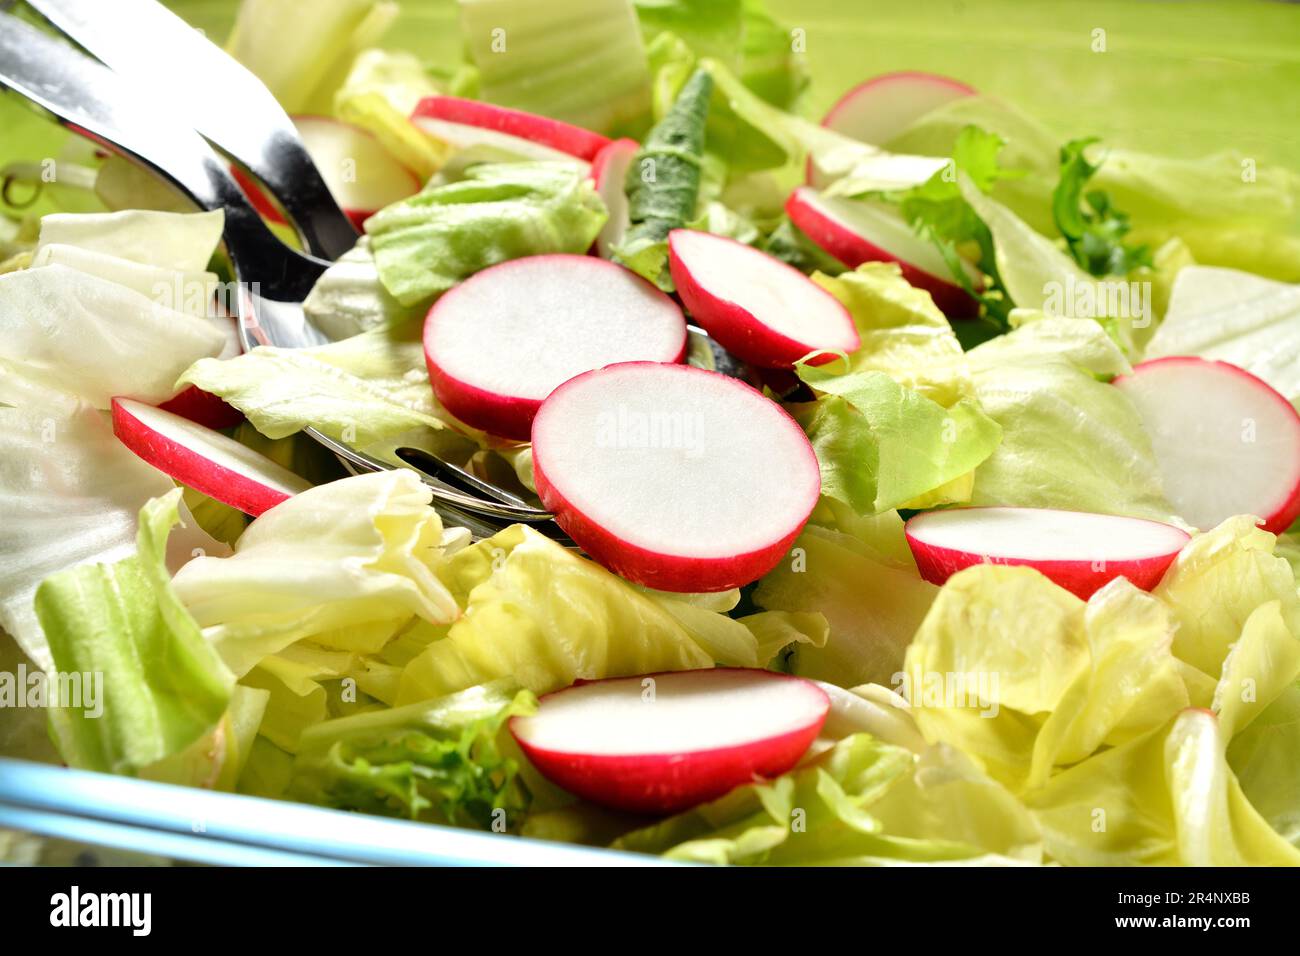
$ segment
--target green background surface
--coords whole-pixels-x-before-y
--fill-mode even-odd
[[[1300,5],[1266,0],[1078,0],[872,0],[768,0],[768,8],[788,26],[806,31],[806,60],[814,81],[803,110],[817,116],[845,89],[875,73],[906,68],[944,73],[1016,102],[1063,136],[1098,134],[1118,144],[1174,155],[1197,155],[1225,148],[1300,169]],[[432,62],[460,60],[455,0],[403,0],[401,18],[386,38],[389,45],[411,49]],[[0,109],[0,150],[5,160],[47,154],[60,136],[6,102]],[[215,38],[224,38],[234,18],[234,0],[175,0],[169,5]],[[1105,30],[1106,52],[1093,52],[1094,30]],[[307,16],[312,3],[302,0]]]

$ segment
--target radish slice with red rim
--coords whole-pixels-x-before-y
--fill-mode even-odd
[[[592,163],[592,175],[596,189],[607,209],[609,218],[596,239],[596,247],[600,256],[607,259],[612,257],[613,249],[622,242],[630,223],[628,198],[625,187],[627,176],[641,145],[634,140],[625,138],[611,142],[598,153]]]
[[[554,389],[578,374],[611,364],[630,361],[679,362],[685,355],[688,333],[682,312],[670,297],[622,266],[590,256],[555,254],[513,260],[482,270],[440,298],[428,312],[424,328],[424,348],[434,394],[451,414],[467,424],[505,438],[528,440],[536,410]]]
[[[1155,586],[1190,537],[1184,530],[1155,520],[1062,510],[1006,507],[974,507],[933,511],[915,515],[906,523],[906,536],[922,578],[942,585],[951,575],[970,566],[986,563],[1031,566],[1064,588],[1084,599],[1118,576],[1147,591]]]
[[[585,682],[542,697],[535,715],[511,718],[510,730],[527,757],[547,779],[584,799],[621,810],[651,814],[671,814],[718,797],[758,777],[775,777],[793,768],[816,738],[831,708],[828,694],[814,682],[763,670],[724,668],[676,672]]]
[[[913,122],[928,113],[950,102],[977,94],[975,89],[959,81],[940,75],[916,71],[903,71],[876,76],[859,84],[848,91],[830,108],[822,121],[822,125],[844,135],[873,145],[884,146],[899,135]]]
[[[749,386],[725,376],[687,366],[640,362],[615,365],[580,375],[556,389],[542,405],[532,428],[534,476],[539,496],[561,526],[591,557],[633,582],[668,591],[719,591],[749,583],[769,571],[784,555],[810,515],[820,493],[818,462],[805,434],[782,408]]]
[[[181,483],[252,516],[257,516],[292,496],[311,487],[310,483],[260,454],[220,433],[165,410],[120,396],[112,400],[113,433],[137,456]]]
[[[1149,433],[1168,499],[1186,522],[1207,531],[1229,517],[1246,513],[1262,519],[1265,530],[1281,534],[1300,516],[1300,417],[1287,399],[1258,377],[1232,364],[1193,357],[1165,357],[1138,364],[1131,373],[1113,381],[1133,402]]]
[[[978,302],[950,277],[951,273],[945,259],[932,244],[916,235],[910,226],[892,210],[866,201],[824,196],[811,187],[800,187],[787,199],[786,210],[793,223],[817,245],[851,269],[869,261],[897,262],[900,266],[903,276],[910,284],[929,292],[937,307],[949,317],[970,318],[978,313]],[[966,271],[973,287],[979,287],[979,277],[973,268],[966,266]]]
[[[591,131],[542,116],[477,101],[445,96],[423,98],[416,106],[411,117],[414,124],[461,151],[473,151],[475,158],[496,161],[524,158],[529,160],[578,162],[587,167],[600,149],[610,142],[607,138]]]
[[[768,367],[789,367],[812,351],[851,352],[860,346],[860,338],[849,312],[835,297],[795,269],[765,253],[728,238],[694,230],[678,229],[669,234],[669,269],[678,292],[694,319],[724,348],[753,365]],[[828,353],[815,361],[825,361],[834,357]]]

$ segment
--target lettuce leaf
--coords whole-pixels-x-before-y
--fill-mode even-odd
[[[460,0],[461,32],[472,61],[479,70],[482,98],[491,102],[544,115],[613,136],[641,132],[648,111],[650,78],[641,35],[630,0],[554,0],[543,9],[531,0]]]
[[[1039,318],[967,352],[979,402],[986,413],[1002,427],[1001,443],[976,472],[971,504],[1061,508],[1171,520],[1175,514],[1165,497],[1150,441],[1132,405],[1118,389],[1096,379],[1127,369],[1127,362],[1097,324],[1088,320]]]
[[[533,713],[537,702],[531,693],[514,688],[507,680],[466,689],[460,693],[399,708],[355,715],[320,723],[306,731],[301,738],[287,795],[292,798],[335,808],[498,831],[515,828],[529,804],[529,794],[518,774],[520,763],[505,739],[504,723],[512,716]]]
[[[900,671],[906,649],[939,589],[918,577],[896,512],[864,520],[852,515],[851,524],[830,527],[811,522],[793,545],[790,556],[760,581],[753,595],[754,603],[765,610],[822,614],[830,628],[824,645],[795,644],[786,665],[791,673],[847,687],[868,683],[890,684],[893,676]],[[824,501],[813,521],[825,521],[830,506]]]
[[[265,513],[247,527],[230,558],[199,556],[178,570],[173,582],[177,593],[229,668],[241,677],[264,659],[307,637],[322,645],[347,639],[352,629],[386,622],[389,636],[413,615],[434,623],[447,623],[458,615],[457,605],[433,571],[441,556],[442,524],[430,505],[431,491],[408,469],[357,476],[309,489]]]
[[[461,617],[408,664],[400,682],[399,705],[432,698],[508,676],[535,693],[543,694],[572,684],[576,680],[709,667],[717,663],[755,666],[758,643],[744,626],[728,621],[724,644],[714,629],[695,620],[689,603],[658,599],[635,588],[593,562],[580,557],[525,525],[515,525],[452,556],[438,572],[449,590],[463,606]]]
[[[445,422],[427,380],[418,325],[408,324],[393,328],[385,326],[318,348],[292,349],[263,346],[229,360],[203,359],[186,369],[177,385],[191,384],[218,396],[243,412],[260,433],[271,439],[282,438],[311,426],[332,437],[365,451],[378,442],[410,432],[442,429]]]
[[[410,307],[427,302],[477,271],[509,259],[549,253],[585,253],[608,217],[603,205],[583,171],[573,164],[558,162],[479,164],[468,169],[463,180],[445,185],[433,179],[422,192],[377,212],[365,224],[381,282],[399,304]]]
[[[948,322],[924,290],[914,288],[902,277],[900,267],[894,263],[870,262],[834,277],[815,272],[812,280],[835,296],[850,313],[859,332],[861,347],[848,356],[848,371],[884,371],[902,385],[947,408],[974,392],[960,343]]]
[[[427,134],[411,121],[411,114],[420,99],[442,92],[439,85],[414,55],[406,52],[369,49],[357,56],[346,78],[333,97],[333,112],[339,119],[370,132],[392,156],[417,174],[422,181],[427,181],[446,161],[449,151],[445,145]]]
[[[49,644],[55,670],[62,674],[96,675],[104,696],[100,715],[79,705],[87,701],[63,701],[51,710],[52,727],[65,760],[75,767],[121,773],[137,772],[186,748],[222,718],[229,704],[233,679],[173,590],[165,564],[167,535],[178,519],[179,488],[147,503],[141,512],[136,554],[112,564],[81,565],[48,577],[35,592],[35,610]]]
[[[226,338],[214,324],[176,310],[126,286],[60,265],[50,265],[0,275],[0,360],[21,364],[24,376],[73,394],[100,409],[107,409],[113,396],[126,396],[152,404],[174,396],[176,379],[195,359],[220,354]]]
[[[132,453],[116,439],[104,415],[69,396],[34,385],[0,363],[0,514],[0,624],[39,668],[49,670],[54,664],[32,604],[37,585],[52,573],[87,562],[114,562],[135,553],[137,515],[150,498],[166,494],[172,487],[171,480]]]
[[[239,5],[237,18],[226,44],[227,51],[261,79],[289,114],[329,114],[333,94],[357,52],[375,44],[398,14],[398,4],[384,0],[327,0],[314,6],[307,17],[300,8],[275,0],[246,0]]]
[[[837,375],[826,367],[800,364],[796,368],[801,380],[823,394],[812,409],[802,411],[798,416],[809,436],[821,468],[823,493],[847,504],[861,514],[883,512],[912,502],[965,476],[992,454],[999,441],[1000,427],[970,399],[959,399],[949,409],[900,384],[884,372],[866,371]]]
[[[634,159],[627,182],[630,228],[615,252],[617,259],[634,271],[670,292],[674,285],[667,271],[667,238],[670,231],[682,227],[695,218],[704,157],[705,129],[713,83],[710,73],[697,69],[685,83],[668,112],[652,129]]]
[[[220,210],[191,213],[178,213],[135,209],[111,213],[89,214],[51,214],[41,219],[38,249],[52,245],[66,245],[123,259],[144,265],[185,273],[204,272],[221,239],[224,226],[224,213]]]
[[[954,749],[937,747],[918,758],[910,751],[881,742],[862,732],[845,738],[815,761],[772,781],[743,786],[718,800],[621,837],[613,844],[616,848],[662,854],[671,859],[705,863],[751,865],[894,865],[930,863],[1007,864],[1039,862],[1037,829],[1028,813],[1012,796],[984,776]]]

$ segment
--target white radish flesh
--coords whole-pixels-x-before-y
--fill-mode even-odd
[[[1263,520],[1265,529],[1280,534],[1300,515],[1300,416],[1283,396],[1257,377],[1229,363],[1189,357],[1172,357],[1143,362],[1114,382],[1134,404],[1150,436],[1167,496],[1183,519],[1204,531],[1237,514],[1251,514]]]
[[[509,728],[530,760],[551,781],[593,802],[635,812],[671,813],[714,798],[759,776],[778,776],[796,764],[816,737],[830,709],[829,695],[813,682],[761,670],[717,669],[666,673],[583,683],[543,697],[536,715],[513,718]]]
[[[126,398],[115,398],[112,403],[113,433],[136,455],[179,482],[255,517],[291,496],[312,487],[308,482],[262,455],[224,435],[173,413]]]
[[[1145,590],[1153,587],[1190,537],[1185,531],[1166,523],[1130,517],[1048,509],[1001,507],[976,507],[927,512],[913,517],[907,522],[906,535],[922,577],[940,585],[953,573],[975,564],[988,563],[1030,566],[1084,599],[1108,582],[1121,575]]]
[[[799,271],[758,250],[727,238],[693,230],[678,229],[669,234],[670,270],[678,291],[695,320],[722,346],[751,364],[769,367],[787,367],[814,351],[849,352],[857,349],[861,343],[851,315],[838,300]]]
[[[578,374],[608,365],[628,361],[677,362],[684,357],[687,340],[686,322],[678,306],[657,288],[621,266],[594,257],[556,254],[513,260],[481,271],[439,299],[429,311],[424,328],[424,347],[433,388],[440,402],[458,419],[501,437],[527,441],[538,406],[555,388]]]
[[[819,466],[807,437],[783,409],[747,385],[719,374],[679,365],[626,363],[583,374],[556,389],[541,407],[532,428],[534,475],[542,501],[572,538],[595,559],[629,579],[648,586],[673,591],[721,591],[753,581],[774,567],[802,528],[820,493]]]
[[[861,83],[844,94],[830,109],[822,121],[822,125],[844,135],[873,145],[884,146],[899,135],[913,122],[928,113],[952,101],[973,95],[977,92],[972,87],[947,77],[923,72],[907,71],[881,75]]]

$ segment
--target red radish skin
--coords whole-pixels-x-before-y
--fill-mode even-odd
[[[785,773],[796,766],[818,735],[830,710],[830,699],[824,690],[811,681],[763,670],[722,668],[700,671],[682,671],[581,683],[541,698],[537,716],[511,718],[510,729],[524,754],[541,774],[560,787],[591,802],[618,810],[651,815],[669,815],[718,798],[739,786]],[[769,685],[773,682],[791,682],[787,687],[802,697],[791,729],[724,746],[668,752],[636,753],[637,733],[629,727],[627,753],[593,753],[536,744],[530,737],[530,728],[546,718],[548,701],[554,704],[561,696],[587,693],[600,685],[625,687],[628,696],[642,702],[646,680],[654,681],[655,699],[641,704],[647,708],[670,706],[672,688],[700,680],[737,682],[737,687]],[[708,725],[701,726],[701,738],[707,741]],[[727,700],[728,707],[739,702]]]
[[[917,71],[900,71],[874,77],[859,84],[848,91],[830,108],[822,121],[823,126],[850,137],[876,146],[885,146],[916,119],[949,102],[976,94],[975,88],[949,77]]]
[[[433,390],[440,403],[458,420],[496,436],[521,441],[529,440],[533,418],[551,390],[570,378],[594,367],[635,359],[676,363],[685,358],[688,341],[685,319],[672,299],[648,282],[619,265],[589,256],[554,254],[513,260],[485,269],[441,297],[427,312],[423,336],[425,356]],[[582,336],[586,344],[596,344],[600,325],[608,324],[617,333],[615,322],[635,317],[645,322],[645,348],[632,349],[616,335],[601,352],[601,358],[583,367],[570,367],[557,374],[554,382],[533,394],[493,390],[467,378],[484,370],[482,359],[459,367],[446,356],[440,343],[456,333],[449,326],[459,322],[462,334],[495,336],[490,323],[497,317],[484,314],[483,306],[475,304],[489,286],[502,281],[518,285],[518,296],[497,295],[531,310],[547,307],[538,298],[556,277],[572,275],[572,287],[565,294],[573,297],[565,319],[574,324],[582,309],[600,306],[600,294],[607,294],[608,312],[591,316],[595,327]],[[561,348],[565,331],[537,322],[532,323],[540,340],[528,344],[496,339],[494,357],[520,369],[526,362],[538,366],[542,350]],[[550,304],[559,311],[566,311],[564,304]]]
[[[416,106],[412,117],[423,117],[485,129],[530,141],[591,162],[600,150],[611,142],[608,138],[589,130],[543,116],[473,100],[449,96],[435,96],[422,99]]]
[[[111,411],[114,433],[134,454],[176,480],[198,491],[255,517],[311,486],[305,480],[230,438],[166,411],[130,399],[113,398]],[[187,445],[176,437],[177,430],[198,437],[194,445]],[[173,435],[164,434],[163,428],[172,429]]]
[[[804,526],[820,495],[820,476],[815,453],[803,432],[783,408],[737,380],[688,366],[631,361],[580,375],[558,387],[541,407],[532,428],[534,481],[544,506],[554,514],[557,522],[589,556],[624,578],[649,587],[673,592],[717,592],[748,584],[770,571],[784,556]],[[627,483],[591,494],[591,475],[573,472],[573,457],[580,448],[586,466],[597,470],[614,456],[629,454],[624,447],[605,453],[595,432],[574,428],[572,405],[605,408],[625,399],[610,399],[607,393],[628,383],[645,390],[643,401],[660,403],[665,407],[699,407],[707,392],[716,397],[717,408],[728,402],[727,414],[717,411],[712,421],[715,440],[743,441],[750,434],[753,445],[735,451],[771,459],[766,470],[755,463],[735,488],[712,488],[710,504],[682,519],[672,486],[653,488],[651,478],[628,477]],[[729,462],[704,456],[693,465],[689,456],[673,458],[656,457],[655,462],[670,461],[666,474],[688,487],[712,480]],[[703,538],[732,527],[741,519],[725,514],[734,501],[746,501],[752,524],[736,534],[747,542],[734,548]],[[662,525],[613,531],[632,499],[644,509],[663,507]],[[658,537],[675,519],[683,528],[672,539]],[[572,488],[585,485],[589,501],[578,502]],[[739,415],[750,414],[755,420],[747,432]],[[755,514],[773,524],[762,529]],[[763,502],[749,501],[756,489]]]
[[[627,174],[641,145],[635,140],[623,138],[611,142],[600,150],[592,162],[592,176],[596,190],[604,202],[609,214],[609,219],[598,235],[595,244],[597,253],[604,258],[611,258],[615,246],[622,242],[629,225],[628,202],[625,187]]]
[[[913,286],[927,291],[938,308],[949,318],[972,318],[978,315],[979,303],[961,287],[931,272],[922,269],[873,241],[850,224],[837,218],[818,199],[816,192],[808,187],[800,187],[788,198],[785,208],[793,223],[820,247],[851,270],[868,261],[895,262],[900,266],[903,277]]]
[[[194,386],[190,385],[168,400],[160,403],[159,407],[209,428],[217,430],[233,428],[245,419],[242,413],[219,397]],[[223,360],[235,357],[242,352],[235,319],[225,314],[208,318],[215,324],[219,325],[227,337],[226,345],[217,357]]]
[[[1033,567],[1055,583],[1085,600],[1116,577],[1124,577],[1141,590],[1150,590],[1156,586],[1190,536],[1179,528],[1146,519],[1064,512],[1047,509],[976,507],[927,512],[913,516],[905,526],[906,537],[922,579],[940,586],[957,572],[979,564],[1015,565]],[[927,523],[1000,513],[1032,521],[1037,516],[1072,514],[1083,520],[1100,519],[1118,535],[1124,525],[1155,535],[1164,542],[1151,553],[1116,558],[1089,556],[1054,559],[1041,556],[1020,556],[999,552],[985,540],[978,543],[987,549],[945,546],[927,539]],[[1061,546],[1065,552],[1071,548],[1072,542],[1067,539]]]
[[[1138,363],[1130,374],[1117,377],[1111,382],[1129,395],[1147,427],[1165,483],[1165,493],[1184,519],[1204,531],[1237,514],[1250,514],[1260,519],[1263,529],[1280,535],[1300,517],[1300,415],[1286,398],[1261,378],[1231,363],[1190,356],[1170,356]],[[1207,470],[1194,454],[1185,459],[1180,451],[1200,446],[1216,436],[1198,436],[1195,429],[1210,424],[1216,413],[1222,416],[1229,398],[1247,397],[1254,407],[1231,413],[1218,424],[1222,427],[1220,461],[1232,463],[1210,478],[1223,490],[1217,497],[1235,499],[1234,506],[1208,507],[1200,501],[1204,495],[1186,491],[1184,483],[1205,477]],[[1181,373],[1193,383],[1190,392],[1168,398],[1164,408],[1147,407],[1145,384],[1166,373]],[[1283,446],[1270,455],[1252,458],[1254,450],[1279,440]],[[1175,422],[1171,416],[1180,413],[1189,416],[1186,422]],[[1253,436],[1249,442],[1243,438],[1248,426]]]
[[[233,428],[244,420],[244,414],[217,396],[191,385],[157,407],[178,415],[203,426],[216,430]]]
[[[812,352],[826,352],[811,360],[814,365],[833,360],[835,352],[853,352],[860,346],[860,339],[851,315],[835,297],[792,267],[767,254],[726,237],[680,229],[669,233],[669,268],[676,290],[694,319],[722,346],[751,365],[773,368],[788,368]],[[706,258],[710,245],[741,252],[744,265],[781,282],[788,288],[781,296],[802,295],[803,303],[799,309],[784,301],[778,310],[786,317],[806,316],[818,309],[831,320],[831,326],[799,340],[780,331],[746,305],[710,290],[709,285],[717,281],[719,269],[712,269]],[[747,295],[763,283],[755,282],[740,295]]]

